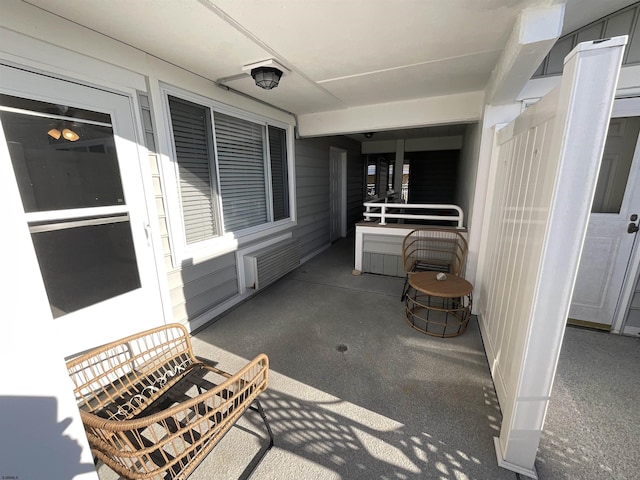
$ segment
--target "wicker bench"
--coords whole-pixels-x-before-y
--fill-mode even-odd
[[[186,479],[248,408],[258,411],[264,421],[269,437],[269,443],[252,463],[254,469],[273,444],[273,436],[265,414],[257,397],[268,387],[268,359],[262,353],[233,375],[220,370],[212,362],[194,356],[188,332],[181,325],[173,324],[139,333],[97,348],[67,362],[68,371],[75,385],[74,391],[91,449],[95,456],[126,479]]]

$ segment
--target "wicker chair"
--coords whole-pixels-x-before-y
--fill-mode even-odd
[[[75,385],[74,391],[90,446],[95,456],[126,479],[186,479],[248,408],[260,412],[269,436],[269,445],[253,460],[254,469],[273,444],[272,432],[257,396],[268,387],[268,359],[262,353],[233,375],[216,368],[212,362],[194,356],[187,330],[180,325],[173,324],[146,331],[102,346],[67,362],[68,371]]]
[[[402,302],[407,294],[409,276],[413,273],[421,271],[439,271],[453,274],[458,276],[462,275],[467,255],[468,246],[465,238],[460,232],[450,228],[426,227],[413,230],[403,239],[402,254],[402,263],[406,275],[401,298]]]

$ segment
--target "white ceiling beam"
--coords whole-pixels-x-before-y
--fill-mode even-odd
[[[499,105],[513,103],[533,74],[555,43],[561,34],[564,19],[565,3],[545,7],[526,9],[521,12],[516,21],[514,28],[497,65],[492,72],[486,91],[485,103],[489,105]]]
[[[483,108],[484,91],[476,91],[450,95],[374,105],[366,105],[344,109],[298,115],[298,132],[301,137],[314,136],[339,135],[366,131],[370,132],[437,125],[474,122],[480,119]]]

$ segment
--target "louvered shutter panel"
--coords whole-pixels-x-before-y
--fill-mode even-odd
[[[217,228],[213,210],[210,154],[211,154],[209,115],[207,108],[169,96],[169,105],[179,173],[179,186],[187,245],[214,237],[220,234]]]
[[[289,217],[288,177],[287,172],[286,143],[286,131],[280,128],[269,126],[269,143],[272,183],[273,207],[274,221],[280,220]]]
[[[265,174],[265,152],[263,142],[263,126],[255,123],[227,115],[215,111],[214,116],[218,166],[225,227],[226,232],[233,232],[256,225],[264,224],[268,221],[267,212]]]

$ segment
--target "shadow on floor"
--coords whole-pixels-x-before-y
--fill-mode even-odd
[[[518,475],[497,466],[492,437],[499,435],[501,416],[476,321],[472,320],[465,335],[449,339],[430,338],[410,328],[405,322],[403,304],[398,299],[404,279],[370,275],[352,276],[353,240],[345,239],[196,334],[192,340],[197,354],[215,360],[227,371],[236,371],[257,354],[265,351],[271,360],[270,387],[261,397],[275,434],[275,445],[254,473],[253,480],[290,479],[468,479],[486,480],[515,479]],[[640,449],[640,342],[636,339],[569,328],[566,333],[536,465],[540,479],[623,480],[637,478],[637,453]],[[267,441],[260,417],[251,413],[243,417],[193,474],[191,479],[239,479],[250,460]],[[118,478],[102,465],[100,479]]]
[[[448,339],[430,337],[415,331],[405,321],[403,304],[398,300],[404,279],[369,275],[352,276],[353,243],[347,240],[339,243],[195,335],[194,347],[199,355],[215,359],[228,371],[240,368],[245,361],[264,351],[270,358],[270,388],[261,398],[275,434],[277,444],[254,474],[255,479],[280,478],[321,478],[366,479],[407,478],[514,479],[516,474],[497,467],[493,439],[498,433],[501,418],[476,322],[472,321],[465,335]]]

